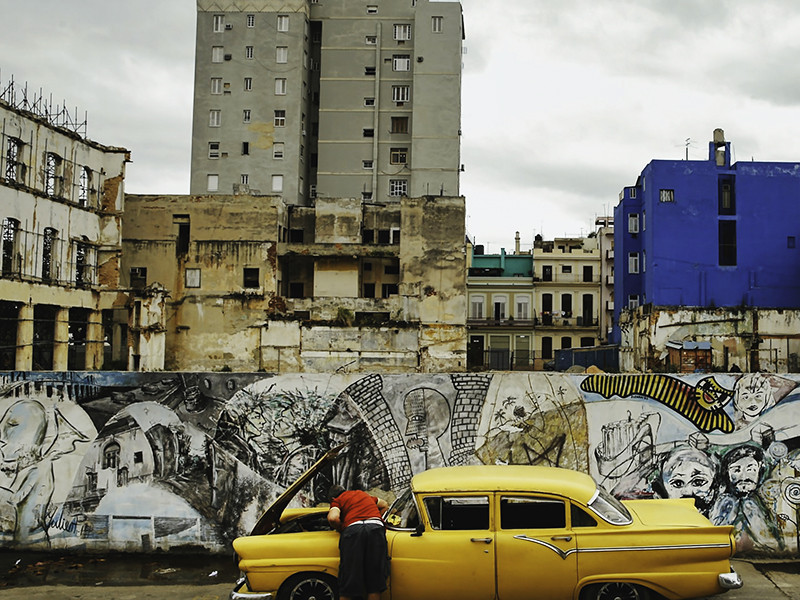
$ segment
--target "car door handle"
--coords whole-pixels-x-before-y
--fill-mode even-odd
[[[489,544],[492,542],[492,538],[471,538],[471,542],[483,542],[487,544]]]
[[[554,536],[550,538],[552,539],[550,540],[571,541],[572,537],[573,536]]]

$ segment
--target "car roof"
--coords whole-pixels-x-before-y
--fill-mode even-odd
[[[551,493],[569,497],[584,503],[588,503],[596,491],[597,486],[591,477],[583,473],[563,468],[536,466],[475,465],[469,466],[446,467],[427,470],[414,476],[411,483],[412,491],[424,493],[477,491],[482,492],[498,491]]]

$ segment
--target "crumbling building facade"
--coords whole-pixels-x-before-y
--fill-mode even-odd
[[[299,372],[458,372],[466,369],[466,262],[464,240],[465,205],[463,197],[408,197],[389,205],[368,204],[359,199],[317,199],[313,207],[294,206],[275,196],[128,196],[125,205],[123,284],[142,290],[166,288],[169,294],[166,310],[165,369],[172,370]]]

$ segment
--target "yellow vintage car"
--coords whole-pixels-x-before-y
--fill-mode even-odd
[[[655,593],[673,599],[713,595],[743,585],[728,561],[736,549],[731,526],[715,527],[695,509],[692,499],[617,501],[587,475],[566,469],[532,466],[466,466],[435,469],[418,474],[385,515],[391,570],[388,587],[381,600],[495,600],[645,600]],[[327,526],[325,508],[284,510],[286,493],[258,523],[252,535],[236,539],[233,544],[243,576],[231,594],[231,600],[337,600],[338,534]],[[305,476],[287,491],[291,495],[309,478]]]

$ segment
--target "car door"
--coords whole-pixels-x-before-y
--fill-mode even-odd
[[[391,533],[391,571],[390,584],[392,600],[418,600],[422,598],[435,598],[439,600],[492,600],[495,596],[495,548],[492,527],[490,495],[484,494],[427,495],[422,499],[424,531],[420,534],[411,531]]]
[[[563,600],[571,597],[577,582],[577,543],[567,518],[568,502],[560,498],[531,494],[501,493],[496,496],[496,515],[497,591],[499,600]]]

